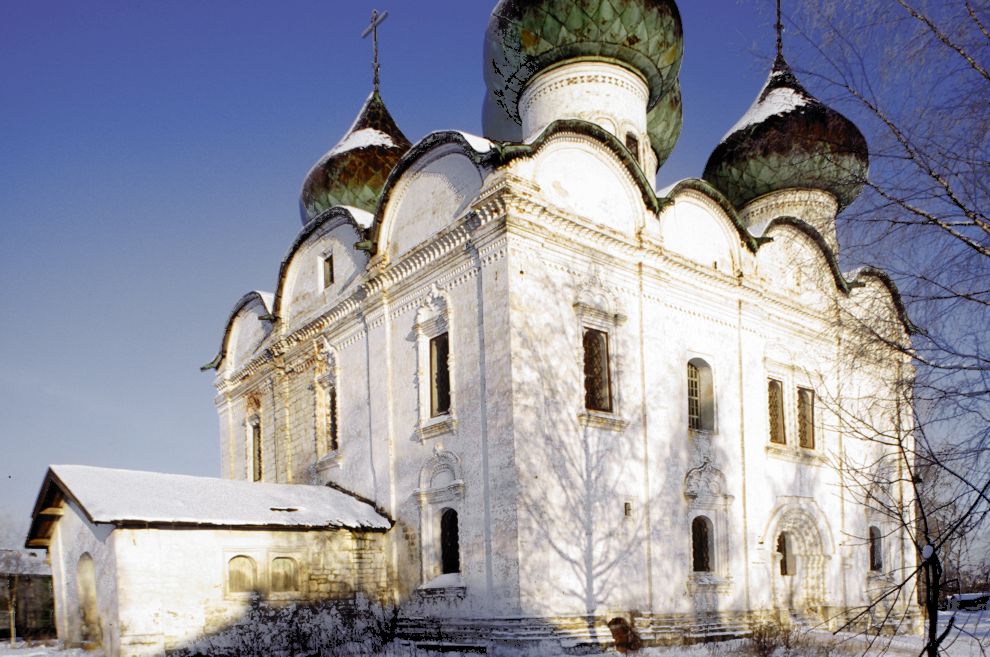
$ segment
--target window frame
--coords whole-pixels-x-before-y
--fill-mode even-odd
[[[592,326],[583,326],[582,331],[583,376],[585,401],[584,406],[586,411],[612,414],[615,408],[612,384],[610,337],[608,331]],[[604,364],[599,363],[600,375],[605,381],[592,382],[595,388],[604,388],[605,404],[593,406],[591,398],[596,394],[589,384],[589,380],[594,375],[589,373],[589,368],[594,367],[594,363],[589,361],[589,336],[600,336],[598,344],[603,346],[604,355],[598,354],[597,360],[604,360]],[[598,394],[602,394],[599,389]]]
[[[817,449],[816,430],[816,395],[814,389],[806,386],[798,385],[796,391],[796,403],[797,409],[796,413],[798,445],[803,450],[813,451]],[[803,401],[810,398],[810,402]]]
[[[718,433],[717,410],[717,399],[715,384],[714,368],[711,363],[711,357],[694,354],[689,354],[683,370],[684,374],[685,409],[687,414],[686,428],[690,434],[709,434],[713,435]],[[697,372],[697,397],[695,398],[697,406],[697,427],[692,420],[691,409],[691,375],[692,369]]]
[[[261,582],[262,580],[262,574],[257,555],[246,551],[238,550],[232,550],[224,554],[224,589],[226,596],[234,598],[246,598],[262,592]],[[253,568],[253,585],[247,590],[236,590],[232,587],[231,572],[231,564],[236,559],[245,559],[249,561]]]
[[[268,592],[271,597],[276,598],[293,598],[302,596],[302,590],[303,582],[301,565],[299,558],[293,555],[278,552],[270,554],[268,561]],[[294,570],[294,582],[295,588],[290,590],[276,590],[275,585],[275,562],[282,560],[290,562],[293,566]]]
[[[247,431],[247,444],[248,456],[247,460],[249,482],[264,482],[265,469],[264,464],[264,435],[261,415],[257,412],[249,416],[246,421]]]
[[[869,547],[868,557],[869,573],[876,574],[882,573],[884,568],[883,537],[881,530],[877,525],[870,525],[868,528],[868,549]]]
[[[623,417],[623,359],[621,351],[621,328],[628,318],[614,309],[617,304],[608,294],[602,294],[603,283],[597,282],[592,287],[581,289],[573,306],[576,315],[572,336],[574,347],[574,390],[578,422],[583,427],[618,432],[624,430],[628,423]],[[587,396],[585,335],[587,331],[595,331],[605,335],[609,410],[589,408]]]
[[[413,328],[416,335],[415,347],[417,360],[416,383],[418,394],[418,411],[419,419],[415,434],[421,443],[445,434],[456,434],[457,420],[457,384],[456,331],[450,317],[448,301],[445,294],[434,285],[417,312]],[[437,363],[434,354],[434,340],[445,333],[447,343],[446,372],[448,403],[445,412],[438,412],[435,386]]]
[[[323,254],[321,261],[321,274],[322,290],[329,290],[335,283],[334,255],[332,251]]]
[[[452,397],[450,369],[450,340],[449,331],[444,331],[429,338],[428,346],[429,354],[430,419],[451,415]],[[440,352],[440,346],[442,344],[444,353],[441,359]],[[445,385],[440,386],[441,374]]]
[[[696,575],[713,575],[716,571],[715,542],[715,525],[711,518],[702,513],[693,516],[691,520],[691,572]],[[703,557],[705,567],[699,568],[699,556]],[[699,546],[699,538],[703,541],[703,545]],[[700,533],[697,528],[702,528]]]
[[[767,376],[768,438],[772,445],[787,446],[787,430],[785,394],[785,386],[782,380],[773,376]],[[775,384],[777,388],[777,394],[776,405],[774,402],[772,390]],[[775,437],[775,427],[780,437]],[[777,416],[775,422],[775,413]]]

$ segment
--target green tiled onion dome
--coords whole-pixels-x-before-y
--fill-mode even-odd
[[[740,208],[761,195],[788,188],[807,188],[824,190],[836,196],[840,210],[853,201],[860,192],[868,170],[869,156],[866,140],[856,126],[841,114],[829,108],[813,97],[802,87],[783,58],[778,56],[768,80],[754,104],[716,148],[709,158],[703,177],[723,193],[735,207]]]
[[[673,86],[669,92],[659,100],[647,116],[647,130],[651,144],[658,161],[658,165],[662,165],[670,155],[680,135],[682,127],[682,101],[679,81],[675,78]]]
[[[398,127],[376,90],[366,101],[354,123],[338,144],[321,158],[308,173],[303,184],[300,199],[301,219],[304,225],[331,207],[347,205],[373,213],[390,172],[412,145]]]
[[[683,34],[680,16],[674,0],[501,0],[492,13],[487,30],[485,46],[485,79],[490,94],[508,116],[518,122],[518,99],[527,82],[540,71],[568,59],[589,58],[617,62],[638,71],[648,82],[650,89],[649,110],[672,90],[678,74],[683,50]]]

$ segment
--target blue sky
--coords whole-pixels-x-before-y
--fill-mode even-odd
[[[0,4],[0,374],[0,522],[24,527],[48,463],[76,463],[210,475],[219,473],[218,433],[211,376],[197,369],[215,355],[228,311],[244,291],[273,288],[280,259],[299,229],[298,192],[308,168],[340,139],[371,89],[371,42],[359,38],[373,7],[391,12],[381,31],[382,94],[401,128],[415,142],[433,130],[455,128],[480,134],[481,50],[485,26],[494,0],[344,1],[170,0],[102,0],[98,2],[6,0]],[[681,73],[685,112],[682,139],[658,177],[660,185],[700,174],[713,147],[752,101],[766,77],[773,48],[771,0],[681,0],[686,52]]]

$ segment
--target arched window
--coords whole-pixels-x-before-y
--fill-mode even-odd
[[[869,547],[870,571],[879,571],[883,570],[882,540],[880,529],[875,526],[869,526]]]
[[[271,567],[271,591],[274,593],[283,593],[300,591],[297,565],[294,559],[287,557],[277,557],[272,560]]]
[[[458,516],[455,510],[448,508],[441,513],[441,560],[442,574],[460,573]]]
[[[256,583],[257,569],[254,560],[246,556],[238,555],[229,560],[228,565],[228,591],[232,593],[248,593],[254,591],[256,587]]]
[[[688,361],[687,368],[688,417],[689,428],[693,430],[714,431],[715,425],[713,385],[711,367],[702,359],[696,358]]]
[[[780,556],[780,574],[783,576],[793,576],[796,570],[794,560],[794,556],[791,547],[791,540],[788,532],[781,532],[777,540],[777,551]]]
[[[705,516],[696,516],[692,522],[692,558],[694,572],[712,572],[713,534],[713,526],[711,520]]]

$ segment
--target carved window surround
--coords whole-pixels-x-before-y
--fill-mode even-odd
[[[617,300],[606,289],[600,277],[595,275],[582,286],[573,305],[577,326],[578,342],[576,352],[577,370],[583,379],[585,375],[585,355],[584,342],[585,330],[590,329],[605,333],[608,341],[608,369],[611,410],[598,410],[587,407],[583,386],[577,419],[581,427],[621,432],[628,426],[628,422],[622,417],[623,405],[622,385],[624,360],[621,354],[619,329],[627,320],[627,316],[617,310]]]
[[[414,328],[417,338],[417,385],[419,404],[419,419],[415,433],[420,442],[425,442],[443,435],[456,433],[457,423],[456,404],[457,400],[456,389],[456,350],[451,328],[449,305],[445,294],[434,284],[431,288],[423,304],[417,312]],[[432,385],[431,340],[445,333],[448,334],[447,372],[449,383],[449,406],[446,412],[432,416]]]
[[[463,528],[469,519],[463,508],[465,486],[459,457],[452,452],[446,451],[439,442],[434,444],[434,455],[424,463],[420,471],[419,486],[412,494],[419,503],[420,509],[421,582],[427,585],[442,574],[441,561],[441,517],[445,509],[453,509],[461,520],[460,532],[463,536]],[[438,591],[452,590],[463,587],[449,587],[420,589],[429,592],[431,596]],[[460,560],[462,571],[464,566],[463,543],[462,541]]]

